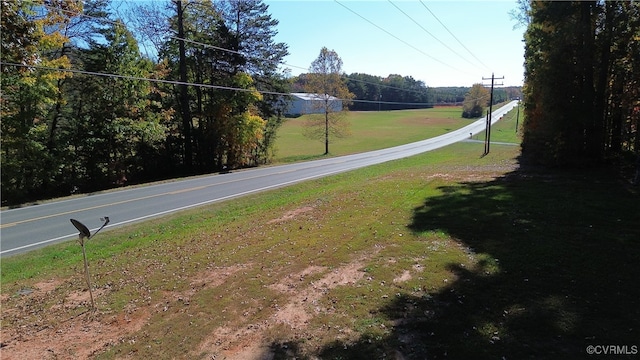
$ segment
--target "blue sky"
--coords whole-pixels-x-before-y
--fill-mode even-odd
[[[504,85],[523,85],[523,26],[514,30],[515,21],[510,18],[509,11],[516,8],[516,1],[466,1],[392,0],[361,1],[353,0],[318,0],[314,1],[290,0],[265,0],[271,16],[279,21],[276,41],[288,44],[290,55],[285,59],[293,76],[306,71],[323,46],[336,51],[343,61],[343,71],[348,74],[357,72],[386,77],[389,73],[413,77],[431,87],[448,86],[470,86],[495,73],[496,78],[505,76]],[[449,33],[447,29],[462,43],[464,47]]]
[[[269,7],[269,14],[278,21],[276,41],[288,44],[290,54],[284,59],[292,75],[308,72],[311,62],[317,58],[323,46],[336,51],[343,61],[343,71],[348,74],[356,72],[385,77],[391,74],[410,76],[425,83],[428,87],[455,86],[469,87],[494,73],[496,77],[504,77],[503,84],[519,86],[523,83],[524,26],[514,30],[515,22],[508,13],[517,7],[516,0],[283,0],[263,0]],[[112,8],[124,11],[133,4],[148,3],[154,0],[113,0]]]

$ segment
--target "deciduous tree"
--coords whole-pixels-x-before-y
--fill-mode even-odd
[[[69,19],[65,12],[47,11],[42,1],[26,2],[2,1],[2,20],[0,32],[2,36],[2,62],[15,65],[2,65],[2,120],[1,124],[2,144],[0,153],[2,168],[2,200],[12,202],[42,196],[55,175],[58,162],[47,145],[49,130],[48,115],[53,106],[59,99],[60,89],[57,85],[60,80],[71,76],[71,72],[51,71],[43,68],[68,69],[72,65],[67,55],[52,56],[69,40],[59,31]],[[74,1],[60,1],[60,8],[76,11],[82,5]],[[24,65],[36,65],[40,68],[29,68]]]
[[[317,59],[313,61],[310,68],[310,72],[307,77],[306,91],[319,99],[313,102],[314,106],[323,113],[323,117],[315,116],[310,116],[307,125],[306,137],[323,139],[325,144],[325,155],[329,153],[329,148],[330,138],[339,138],[349,135],[349,124],[344,116],[344,112],[350,100],[354,97],[349,91],[347,86],[342,76],[342,60],[334,50],[329,50],[323,46]],[[334,107],[332,97],[336,98],[343,103],[342,111],[336,111]]]
[[[485,88],[482,84],[477,83],[473,85],[469,91],[465,96],[463,103],[463,110],[462,117],[467,118],[475,118],[482,117],[485,109],[489,102],[490,98],[489,90]]]
[[[625,151],[638,152],[638,137],[637,128],[640,115],[638,108],[640,73],[636,59],[640,58],[640,46],[637,40],[640,36],[640,4],[636,2],[545,2],[533,1],[523,8],[529,21],[525,37],[525,81],[524,94],[525,116],[523,146],[523,158],[549,165],[585,164],[602,162],[610,156],[617,156]]]
[[[97,77],[92,75],[80,75],[73,80],[74,94],[71,100],[74,117],[64,125],[70,132],[70,143],[75,149],[74,164],[76,168],[69,170],[85,172],[77,181],[85,185],[84,190],[93,190],[126,183],[125,179],[133,178],[150,170],[145,165],[145,160],[138,157],[143,154],[149,154],[148,150],[157,148],[165,141],[168,131],[167,125],[173,112],[162,108],[160,103],[153,101],[154,84],[140,79],[155,76],[153,62],[141,56],[137,42],[129,30],[121,23],[115,22],[100,31],[106,41],[91,41],[88,48],[79,51],[79,56],[86,70],[95,73],[116,74],[130,78]]]
[[[229,30],[232,40],[227,47],[241,54],[243,61],[237,63],[236,71],[241,71],[250,75],[256,85],[262,90],[266,91],[256,105],[260,117],[266,121],[265,128],[256,153],[258,163],[264,163],[268,161],[271,148],[275,141],[277,129],[281,126],[287,105],[282,96],[273,93],[286,93],[290,91],[288,79],[280,69],[284,59],[288,54],[288,45],[284,43],[275,41],[279,21],[271,16],[268,12],[269,6],[261,0],[218,0],[215,7],[220,10],[226,26]]]

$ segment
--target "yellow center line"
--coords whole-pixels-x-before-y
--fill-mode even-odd
[[[200,190],[214,185],[204,185],[206,186],[201,186],[197,187],[184,189],[171,192],[169,192],[166,194],[173,195],[191,191]]]
[[[174,195],[192,191],[201,190],[206,188],[229,183],[237,182],[239,180],[232,180],[213,184],[179,190],[158,194],[132,199],[90,207],[53,214],[19,221],[4,224],[0,224],[0,229],[15,226],[21,224],[55,217],[65,215],[111,206],[157,197],[168,195]],[[270,175],[259,175],[241,179],[242,180],[247,180],[266,176]],[[277,173],[280,174],[296,171],[294,170],[285,170]]]
[[[10,223],[0,225],[0,228],[4,228],[13,226],[28,222],[41,220],[54,217],[90,210],[101,208],[109,206],[121,204],[146,199],[161,196],[166,194],[155,194],[157,195],[152,195],[144,197],[126,200],[121,201],[113,203],[98,205],[92,207],[74,210],[72,210],[65,212],[48,215],[35,218],[27,219]]]

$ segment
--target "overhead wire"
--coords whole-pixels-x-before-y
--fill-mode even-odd
[[[280,92],[255,89],[249,89],[226,86],[199,83],[185,82],[172,80],[158,79],[119,74],[105,73],[74,69],[64,69],[38,65],[32,65],[8,62],[0,61],[0,65],[52,71],[63,72],[95,76],[129,80],[144,81],[163,84],[198,87],[222,90],[245,92],[257,92],[263,94],[267,94],[291,97],[293,94]],[[368,100],[348,99],[336,98],[337,100],[364,103],[376,103],[400,105],[430,106],[441,105],[437,103],[394,102],[384,101]],[[488,97],[484,96],[477,99]]]
[[[337,0],[333,0],[335,2],[349,11],[367,22],[392,37],[415,50],[420,53],[429,58],[443,65],[459,72],[467,74],[472,75],[467,72],[454,67],[447,63],[439,59],[432,56],[404,40],[397,36],[380,26],[348,7],[339,1]]]
[[[270,60],[263,58],[256,58],[239,51],[225,48],[180,37],[172,35],[167,36],[171,39],[205,47],[213,49],[243,56],[247,58],[251,58],[259,60]],[[100,18],[82,13],[72,11],[48,5],[42,5],[43,7],[64,12],[68,14],[86,17],[120,26],[125,23],[104,18]],[[362,80],[350,78],[347,77],[349,80],[363,82],[375,85],[382,87],[395,89],[403,91],[418,93],[423,93],[418,90],[400,88],[389,85],[372,83]],[[280,64],[290,67],[309,71],[308,68],[282,62]],[[128,0],[121,0],[127,3],[128,3]],[[114,10],[118,11],[118,15],[120,14],[117,8]],[[120,20],[124,20],[122,16]]]
[[[381,27],[367,19],[338,1],[339,0],[333,0],[337,3],[345,8],[386,33],[426,56],[444,65],[461,72],[466,73],[426,53],[403,40]],[[236,50],[228,49],[209,44],[204,43],[172,35],[167,36],[175,40],[182,41],[218,50],[236,54],[250,58],[248,55]],[[89,18],[116,25],[124,24],[109,19],[97,17],[49,5],[43,4],[42,7],[60,11],[70,14]],[[290,67],[305,70],[309,68],[281,62],[281,64]],[[451,35],[455,37],[437,17],[427,8],[432,14],[447,30]],[[475,58],[486,67],[482,62],[478,59],[465,47],[466,50]],[[464,48],[464,45],[456,38],[456,39]],[[120,16],[119,9],[115,9]],[[259,58],[262,60],[270,60],[265,58]],[[398,7],[389,0],[388,1],[393,5]],[[427,7],[423,2],[423,6]],[[122,16],[120,20],[124,20]],[[127,3],[127,0],[122,0]],[[411,17],[410,19],[415,22]],[[404,12],[398,8],[400,11]],[[436,38],[438,41],[442,42]]]
[[[390,0],[386,0],[404,15],[408,18],[425,32],[442,45],[459,57],[471,65],[476,66],[476,65],[463,56],[461,55],[450,47],[444,42],[430,32],[421,24],[413,18],[403,10],[397,5]]]
[[[185,82],[172,80],[158,79],[134,76],[109,73],[105,73],[82,70],[74,69],[65,69],[36,65],[31,65],[15,63],[0,61],[0,64],[7,66],[11,66],[36,69],[52,71],[76,73],[79,74],[95,76],[106,77],[121,79],[133,80],[175,85],[190,86],[223,90],[227,90],[247,92],[252,92],[256,91],[262,94],[285,95],[289,95],[291,94],[272,91],[239,88],[226,86],[208,84]]]
[[[427,6],[423,1],[424,0],[419,0],[422,5],[445,29],[470,55],[486,68],[486,69],[491,70],[487,65],[483,62],[460,41],[448,28]]]
[[[235,54],[250,58],[248,55],[239,51],[225,48],[188,39],[170,35],[169,38],[176,40],[217,50]],[[123,25],[124,23],[104,18],[100,18],[82,13],[72,11],[48,5],[43,5],[43,7],[54,10],[62,11],[68,14],[86,17],[119,26]],[[348,80],[364,82],[382,87],[417,93],[421,93],[419,90],[405,89],[383,84],[376,84],[362,80],[349,78],[347,77]],[[282,65],[305,70],[309,69],[303,67],[281,62]],[[119,9],[115,9],[117,11],[119,16]],[[268,60],[263,58],[258,58],[262,60]]]
[[[202,46],[216,50],[222,51],[239,55],[244,56],[248,58],[253,58],[242,52],[213,45],[204,43],[189,39],[183,38],[177,36],[171,35],[166,36],[171,39]],[[115,25],[123,25],[123,23],[104,18],[100,18],[82,13],[72,11],[48,5],[40,5],[43,7],[55,10],[59,10],[68,14],[86,17],[101,21]],[[292,67],[301,69],[308,70],[308,68],[298,66],[285,63],[281,63],[281,64]],[[254,58],[256,59],[265,60],[270,60],[265,58]],[[120,15],[118,9],[114,9],[118,12],[118,15]],[[121,16],[120,18],[124,20]]]
[[[72,69],[63,69],[49,68],[41,66],[30,65],[2,62],[3,65],[19,66],[52,71],[59,71],[77,73],[88,75],[118,78],[136,80],[145,80],[158,83],[192,86],[224,90],[239,91],[254,91],[254,90],[207,84],[202,84],[186,82],[138,77],[115,74],[111,74]],[[119,26],[126,25],[122,22],[116,21],[106,18],[101,18],[48,5],[41,6],[52,10],[62,11],[68,14],[86,17]],[[212,45],[192,40],[169,35],[169,38],[210,48],[221,51],[223,51],[249,57],[241,52]],[[373,83],[358,79],[346,78],[349,80],[363,82],[382,87],[390,88],[409,92],[422,93],[418,90],[400,88],[389,85]],[[436,105],[436,103],[383,102],[386,104],[411,105]],[[283,95],[289,96],[291,94],[261,90],[255,90],[262,94]],[[367,103],[365,102],[383,103],[379,101],[373,100],[361,100],[351,99],[348,101]],[[309,69],[285,63],[280,64],[307,70]],[[345,101],[347,99],[339,99]]]

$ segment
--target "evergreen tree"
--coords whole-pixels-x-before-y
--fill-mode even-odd
[[[279,69],[284,59],[288,54],[288,45],[276,42],[278,20],[271,17],[268,11],[268,5],[261,0],[220,0],[215,3],[222,14],[224,22],[233,40],[228,47],[242,54],[243,61],[237,63],[236,71],[242,71],[250,75],[258,88],[267,92],[286,93],[290,91],[289,83],[285,75]],[[256,105],[260,117],[266,120],[263,137],[259,144],[257,161],[262,164],[268,161],[271,148],[275,141],[277,130],[281,125],[288,105],[286,100],[281,96],[267,93],[263,95],[261,99]]]
[[[75,148],[74,168],[69,170],[78,176],[77,182],[82,185],[83,190],[94,190],[117,185],[123,185],[132,180],[136,183],[138,175],[144,177],[144,173],[153,170],[147,167],[151,159],[139,158],[140,154],[148,154],[147,150],[158,148],[167,136],[167,124],[170,112],[160,109],[161,105],[152,100],[153,85],[147,81],[127,78],[116,78],[108,76],[79,75],[73,81],[74,94],[72,99],[74,118],[66,125],[70,130],[70,142]],[[141,79],[153,76],[154,66],[150,60],[142,58],[136,40],[123,24],[117,23],[100,30],[106,42],[94,40],[90,42],[88,49],[80,51],[79,55],[87,71],[98,73],[113,74]]]

